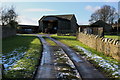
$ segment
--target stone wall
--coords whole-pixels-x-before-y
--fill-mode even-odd
[[[16,35],[16,29],[7,27],[2,27],[2,38],[4,38]]]
[[[90,34],[78,33],[77,35],[77,39],[84,44],[100,52],[103,52],[105,55],[113,57],[115,59],[120,61],[120,41],[118,40],[111,39],[107,38],[99,37],[101,36],[91,34],[90,36]]]

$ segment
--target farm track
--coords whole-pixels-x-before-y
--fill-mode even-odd
[[[87,61],[81,58],[81,56],[77,55],[75,51],[71,49],[67,46],[60,42],[46,35],[43,35],[55,42],[57,44],[56,48],[54,45],[54,47],[49,45],[42,37],[43,36],[39,35],[39,39],[40,39],[43,45],[43,51],[42,62],[41,62],[39,67],[38,70],[36,77],[36,79],[47,78],[51,79],[55,79],[60,78],[58,75],[58,74],[60,71],[55,68],[57,68],[55,64],[55,61],[56,57],[54,56],[59,56],[55,54],[57,50],[60,52],[59,49],[63,50],[64,52],[69,58],[73,63],[73,64],[75,67],[75,68],[78,72],[80,74],[79,77],[80,80],[87,80],[91,78],[92,80],[96,80],[100,79],[101,80],[105,80],[104,76]],[[48,54],[49,53],[51,54]]]
[[[55,73],[53,61],[52,57],[50,53],[51,53],[49,48],[49,44],[41,37],[43,36],[38,36],[41,41],[43,45],[43,49],[41,62],[39,67],[38,68],[35,79],[37,80],[42,79],[55,79],[56,77],[55,78]]]
[[[100,79],[104,79],[105,77],[94,67],[87,61],[83,59],[80,55],[77,55],[75,51],[71,49],[67,46],[60,42],[50,37],[47,37],[56,43],[63,49],[73,62],[76,67],[77,68],[79,72],[81,77],[82,77],[83,80],[89,78],[98,79],[96,78]]]

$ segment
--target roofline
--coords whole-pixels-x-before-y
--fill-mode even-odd
[[[26,25],[18,24],[18,26],[27,26],[34,27],[32,26],[39,27],[36,25]]]
[[[59,17],[57,16],[62,16],[63,15],[63,16],[67,15],[66,16],[68,15],[75,16],[75,14],[63,14],[61,15],[42,15],[44,16],[42,17],[37,21],[41,21],[43,19],[41,18],[48,17],[55,17],[61,19],[70,21],[70,20]]]
[[[75,15],[73,14],[62,14],[60,15],[43,15],[46,16],[57,16],[68,15]]]
[[[70,21],[70,20],[62,18],[55,16],[43,16],[39,21],[43,20],[42,19],[42,18],[47,17],[54,17],[65,20]]]

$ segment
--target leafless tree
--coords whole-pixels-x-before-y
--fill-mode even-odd
[[[94,11],[96,12],[91,15],[91,19],[89,21],[92,23],[96,21],[98,21],[100,16],[99,15],[99,9],[98,11]]]
[[[0,17],[0,21],[1,21],[3,26],[6,25],[10,24],[10,25],[14,26],[13,25],[17,23],[16,19],[17,21],[17,16],[18,16],[16,12],[15,13],[15,9],[12,5],[10,8],[1,8],[0,10],[1,16]]]
[[[111,6],[107,5],[104,5],[104,6],[97,10],[91,15],[91,19],[89,21],[92,23],[99,20],[102,20],[107,23],[112,24],[113,24],[114,20],[117,18],[117,13],[115,8]]]

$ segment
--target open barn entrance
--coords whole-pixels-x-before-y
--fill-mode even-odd
[[[58,21],[56,20],[52,21],[43,21],[44,28],[44,32],[47,33],[48,33],[52,34],[57,33],[58,25]]]

